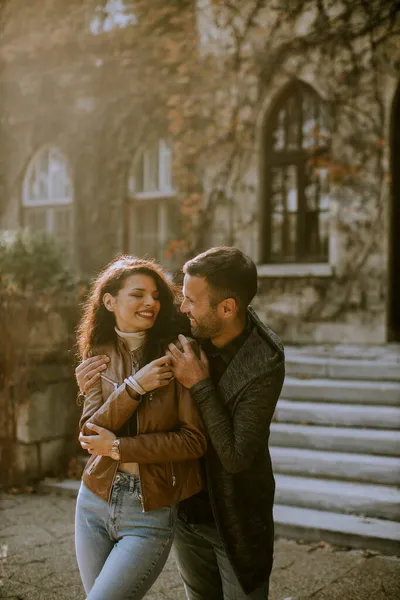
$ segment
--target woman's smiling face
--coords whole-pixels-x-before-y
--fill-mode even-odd
[[[149,329],[153,326],[160,310],[159,292],[155,281],[151,276],[139,273],[129,276],[124,282],[122,287],[115,296],[108,293],[104,294],[103,303],[109,311],[114,312],[117,327],[120,331],[128,333],[141,331]]]

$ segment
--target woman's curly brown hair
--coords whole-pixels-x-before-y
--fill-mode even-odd
[[[116,324],[114,313],[107,310],[103,303],[103,297],[106,292],[115,296],[123,286],[126,279],[134,274],[144,274],[153,278],[159,292],[160,310],[156,320],[152,328],[148,330],[146,341],[144,358],[146,363],[162,355],[168,343],[174,339],[180,333],[188,334],[190,330],[188,320],[179,310],[178,303],[178,291],[175,285],[170,281],[162,268],[154,261],[142,259],[127,255],[117,257],[106,266],[95,279],[83,309],[83,314],[77,330],[77,341],[79,357],[82,358],[84,352],[90,354],[97,346],[109,343],[116,344],[117,336],[114,328]]]

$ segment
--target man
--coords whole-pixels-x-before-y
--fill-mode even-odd
[[[184,336],[180,336],[183,352],[171,343],[169,353],[177,379],[191,391],[201,413],[210,441],[204,461],[207,489],[181,503],[174,547],[179,570],[189,600],[265,600],[268,596],[268,584],[272,565],[274,530],[272,513],[275,487],[268,445],[270,424],[284,381],[284,350],[279,338],[261,322],[249,305],[257,291],[257,271],[253,261],[236,248],[222,247],[209,249],[185,264],[182,311],[188,315],[193,335],[202,342],[201,358],[197,358]],[[78,368],[77,376],[81,389],[86,387],[100,369],[99,362],[92,358],[92,362]]]

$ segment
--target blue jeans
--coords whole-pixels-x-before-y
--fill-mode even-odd
[[[87,596],[87,600],[139,600],[145,595],[160,574],[170,552],[176,521],[176,507],[169,507],[142,513],[140,480],[137,476],[117,473],[111,494],[110,503],[106,502],[93,493],[82,483],[77,500],[75,534],[76,554],[81,577]]]
[[[244,593],[230,563],[217,530],[215,524],[187,524],[178,518],[176,528],[173,549],[179,572],[183,581],[188,600],[268,600],[268,580],[248,596]]]

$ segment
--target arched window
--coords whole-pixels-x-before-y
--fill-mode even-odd
[[[49,234],[62,242],[70,242],[72,237],[72,210],[73,194],[71,181],[66,160],[57,148],[45,146],[36,153],[29,164],[24,178],[22,199],[23,217],[23,225],[34,232]]]
[[[176,196],[172,181],[172,159],[170,145],[164,140],[154,140],[138,153],[132,164],[128,182],[129,206],[127,251],[136,255],[154,258],[162,263],[171,265],[166,256],[167,247],[169,242],[177,238],[179,226],[179,213],[176,201]]]
[[[266,124],[264,136],[264,152],[262,173],[264,180],[262,188],[264,193],[263,206],[262,261],[268,263],[291,262],[328,262],[329,230],[329,192],[327,180],[326,158],[330,143],[330,129],[327,109],[315,91],[306,84],[296,82],[287,87],[277,102],[272,114]]]

